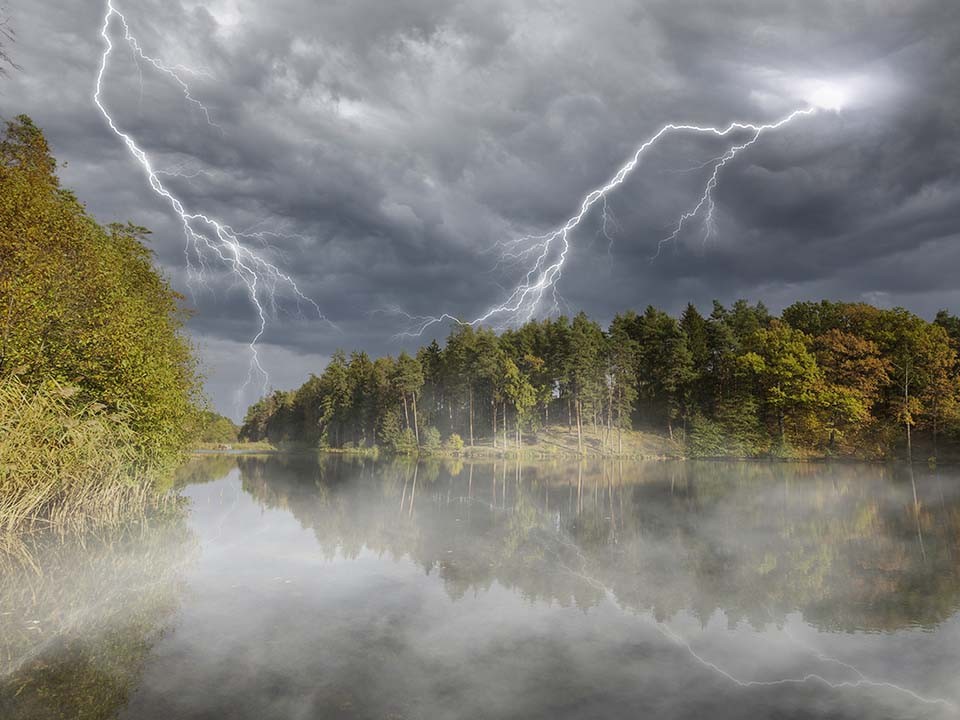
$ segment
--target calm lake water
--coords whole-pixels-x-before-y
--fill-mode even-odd
[[[33,569],[6,573],[0,585],[0,718],[222,718],[259,720],[313,718],[960,718],[960,472],[861,465],[809,465],[742,463],[412,463],[294,455],[267,457],[210,457],[194,460],[182,473],[184,504],[143,526],[48,547]]]

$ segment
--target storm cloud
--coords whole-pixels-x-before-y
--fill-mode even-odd
[[[269,255],[317,302],[336,329],[284,304],[264,339],[264,357],[276,387],[294,386],[339,347],[394,353],[421,343],[394,341],[402,319],[375,311],[398,306],[409,313],[475,316],[504,296],[516,273],[496,266],[492,245],[518,231],[548,230],[572,215],[585,192],[605,181],[641,142],[669,120],[722,126],[732,120],[771,121],[805,104],[802,87],[818,79],[858,83],[863,92],[843,111],[817,113],[764,138],[725,168],[718,191],[717,235],[704,244],[698,226],[650,260],[677,214],[688,208],[706,178],[696,167],[722,150],[704,138],[673,137],[660,144],[609,202],[619,224],[610,244],[593,217],[580,227],[559,288],[568,306],[606,321],[618,310],[655,304],[676,312],[690,299],[700,305],[746,297],[779,309],[797,299],[833,298],[905,306],[928,317],[939,308],[959,306],[960,163],[960,5],[952,0],[904,3],[894,0],[778,2],[733,0],[648,2],[368,0],[115,1],[148,54],[202,70],[191,86],[220,129],[183,101],[174,85],[119,46],[106,75],[105,100],[120,125],[138,139],[160,167],[181,169],[193,177],[169,180],[188,208],[217,216],[236,228],[274,229]],[[188,286],[181,228],[92,103],[105,1],[12,0],[7,10],[18,37],[10,52],[22,68],[0,82],[0,110],[6,118],[26,112],[44,129],[63,167],[60,175],[100,221],[130,220],[149,227],[159,264],[196,311],[189,327],[204,355],[210,393],[220,409],[235,415],[235,388],[246,372],[245,348],[257,326],[243,290],[223,268],[212,267],[208,289]]]

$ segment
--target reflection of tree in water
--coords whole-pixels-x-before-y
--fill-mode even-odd
[[[499,582],[529,599],[587,608],[601,601],[605,585],[625,608],[652,611],[661,620],[685,609],[705,621],[719,608],[732,623],[782,621],[787,613],[800,610],[808,621],[821,628],[887,630],[915,625],[932,626],[954,614],[960,602],[960,494],[936,474],[917,475],[915,504],[909,474],[880,466],[746,463],[551,464],[480,463],[454,466],[438,461],[420,463],[306,456],[239,460],[245,489],[267,506],[285,508],[314,532],[325,554],[355,557],[364,548],[398,557],[409,556],[429,573],[438,572],[453,600]]]
[[[236,455],[211,453],[209,454],[195,455],[191,457],[177,469],[173,476],[173,483],[175,487],[184,487],[188,485],[196,485],[221,480],[237,467]]]
[[[185,524],[186,509],[182,502],[149,519],[84,537],[67,537],[36,545],[31,566],[5,567],[0,578],[0,716],[6,720],[41,720],[46,718],[97,719],[114,717],[125,705],[151,647],[178,604],[180,569],[195,556],[195,540]]]

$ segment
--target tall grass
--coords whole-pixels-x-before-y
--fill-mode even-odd
[[[36,532],[81,530],[92,525],[115,524],[145,510],[161,498],[150,479],[158,469],[145,462],[138,454],[135,434],[122,415],[106,413],[102,404],[76,402],[76,388],[51,381],[38,387],[28,386],[13,376],[0,379],[0,555],[17,547],[25,536]]]

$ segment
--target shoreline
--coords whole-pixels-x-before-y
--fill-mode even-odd
[[[805,452],[794,455],[723,455],[697,456],[684,452],[681,442],[654,433],[634,431],[624,432],[624,452],[597,447],[601,441],[596,435],[584,433],[583,453],[576,448],[576,434],[542,430],[526,436],[522,447],[494,447],[488,439],[456,451],[444,448],[416,453],[398,453],[379,447],[325,448],[286,442],[271,444],[265,442],[224,444],[219,447],[204,446],[190,449],[190,456],[197,457],[216,455],[267,455],[313,453],[332,456],[405,458],[422,460],[433,459],[471,461],[518,459],[529,461],[576,460],[686,461],[777,463],[907,464],[907,459],[893,454],[886,456],[860,456],[848,454],[823,454]],[[943,457],[921,457],[918,452],[912,460],[913,465],[936,466],[960,466],[960,457],[951,453]]]

